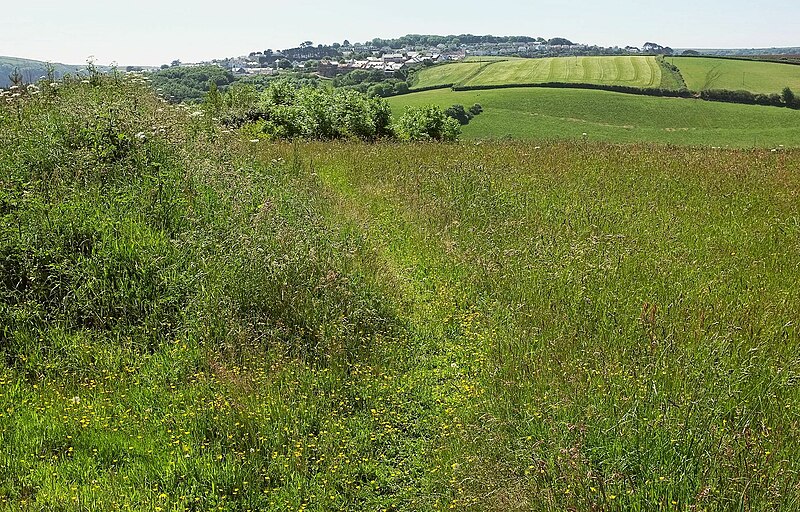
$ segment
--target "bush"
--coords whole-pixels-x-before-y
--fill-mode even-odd
[[[793,108],[800,108],[800,100],[796,97],[794,93],[789,87],[785,87],[782,92],[780,98],[783,103],[787,106]]]
[[[408,107],[397,123],[395,129],[398,137],[403,140],[416,141],[434,140],[439,141],[452,141],[457,139],[460,133],[460,126],[458,122],[449,116],[437,106],[425,106],[421,107]]]
[[[460,125],[467,125],[472,118],[473,114],[465,109],[463,105],[455,104],[445,110],[445,114],[451,118],[456,120]]]
[[[372,140],[392,136],[390,109],[383,98],[369,97],[353,90],[341,89],[326,90],[306,87],[295,90],[284,83],[279,82],[270,86],[263,95],[257,107],[255,119],[261,121],[260,128],[261,133],[271,138],[290,138],[299,137],[313,139],[359,138],[365,140]]]
[[[483,106],[477,103],[475,104],[469,108],[469,112],[474,115],[478,115],[483,112]]]

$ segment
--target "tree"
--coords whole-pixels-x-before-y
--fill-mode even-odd
[[[351,45],[349,41],[350,40],[345,39],[342,43],[342,46],[346,47],[350,47]]]
[[[217,85],[214,81],[209,81],[209,90],[204,100],[204,106],[206,110],[211,116],[218,115],[223,107],[223,99],[222,95],[219,91]]]
[[[18,87],[23,85],[24,81],[23,76],[20,72],[18,68],[14,68],[13,72],[9,76],[9,80],[12,86],[16,86]]]
[[[781,98],[784,104],[790,106],[795,105],[796,97],[792,90],[788,86],[783,89],[781,94]]]

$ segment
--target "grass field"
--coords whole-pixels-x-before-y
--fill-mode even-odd
[[[479,62],[462,62],[429,67],[417,73],[415,82],[412,88],[421,88],[439,85],[456,84],[462,82],[480,71],[487,64]]]
[[[671,57],[666,60],[675,64],[680,70],[690,90],[699,91],[711,89],[744,90],[764,94],[779,93],[787,86],[796,91],[800,91],[800,66],[795,65],[764,62],[692,57]]]
[[[697,100],[635,96],[603,91],[522,88],[476,91],[454,92],[450,90],[436,90],[395,97],[388,100],[398,114],[408,105],[418,106],[431,103],[446,107],[455,104],[471,105],[479,102],[485,110],[462,129],[466,138],[497,138],[508,136],[513,138],[542,140],[579,139],[586,133],[589,139],[614,142],[638,142],[645,141],[689,145],[752,147],[800,146],[800,111],[779,108],[708,102]]]
[[[664,77],[661,66],[655,57],[623,57],[588,57],[525,59],[506,59],[483,63],[473,62],[452,64],[424,69],[418,75],[420,82],[418,86],[442,83],[451,83],[468,86],[543,83],[550,82],[619,85],[638,87],[655,87],[678,88],[671,76]]]
[[[0,104],[0,508],[12,510],[230,510],[409,510],[603,510],[795,510],[800,500],[800,333],[797,322],[800,309],[800,151],[712,150],[648,144],[500,142],[429,144],[337,142],[253,143],[189,108],[169,106],[137,81],[93,77]]]

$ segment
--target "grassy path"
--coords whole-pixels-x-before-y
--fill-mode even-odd
[[[486,362],[485,346],[480,343],[478,315],[461,289],[458,269],[442,255],[440,245],[421,229],[414,215],[386,195],[387,189],[356,186],[351,179],[351,171],[359,162],[346,160],[331,162],[316,160],[314,171],[319,175],[331,203],[331,222],[351,224],[357,229],[369,226],[365,234],[381,275],[393,293],[414,337],[412,343],[385,357],[387,361],[401,362],[402,379],[418,387],[418,395],[430,397],[430,403],[421,409],[416,409],[417,421],[429,425],[428,436],[413,446],[417,451],[426,455],[427,459],[419,459],[416,471],[420,476],[427,475],[428,481],[415,482],[417,489],[425,489],[425,483],[437,491],[419,496],[409,504],[413,510],[480,507],[478,498],[467,494],[456,478],[463,472],[459,468],[468,466],[470,449],[466,445],[466,424],[473,422],[484,392],[478,385],[477,375]]]

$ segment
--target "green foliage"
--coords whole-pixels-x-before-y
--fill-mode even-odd
[[[394,129],[401,140],[416,141],[453,141],[457,139],[460,133],[460,123],[446,114],[441,108],[434,106],[424,106],[422,107],[408,107],[399,118]]]
[[[223,89],[234,82],[235,78],[231,72],[217,66],[211,65],[207,66],[174,66],[165,68],[155,72],[150,75],[153,87],[166,98],[175,103],[202,101],[209,90],[211,82],[215,84],[218,88]]]
[[[457,35],[431,35],[409,34],[396,39],[385,39],[375,38],[370,43],[378,47],[382,47],[387,46],[393,48],[413,47],[415,46],[428,47],[441,45],[445,45],[446,47],[457,46],[461,44],[502,43],[531,43],[536,41],[536,38],[527,36],[504,36],[482,35],[463,34]]]
[[[463,105],[455,104],[445,110],[445,114],[451,118],[455,119],[460,125],[467,125],[474,116],[472,112],[465,109]]]
[[[571,46],[575,43],[565,38],[557,37],[556,38],[552,38],[548,40],[548,44],[552,46]]]
[[[224,122],[230,126],[239,127],[252,123],[244,129],[252,136],[276,139],[292,138],[321,139],[355,138],[365,140],[374,140],[392,136],[390,107],[380,98],[367,96],[349,89],[327,89],[308,87],[297,88],[290,81],[274,81],[260,95],[250,86],[232,86],[223,97],[223,110],[220,114]]]
[[[386,79],[385,74],[382,70],[362,70],[358,69],[342,75],[336,76],[333,80],[334,87],[343,87],[352,86],[364,83],[375,83],[384,81]]]
[[[797,104],[797,98],[793,92],[790,87],[785,87],[782,91],[781,96],[781,100],[785,105],[789,106],[793,106]]]

